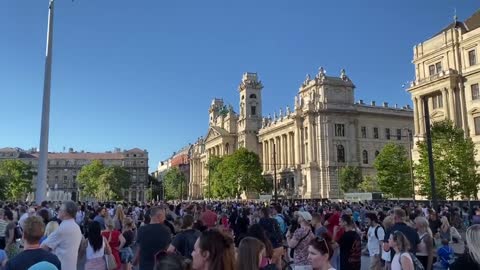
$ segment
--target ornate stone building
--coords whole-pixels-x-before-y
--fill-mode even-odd
[[[277,171],[277,184],[281,195],[298,198],[337,198],[341,196],[338,186],[338,177],[339,169],[348,165],[360,166],[364,175],[375,173],[372,165],[376,156],[386,143],[395,142],[409,146],[409,138],[407,130],[413,127],[412,111],[408,105],[400,108],[396,105],[391,107],[385,102],[378,107],[373,101],[369,106],[362,101],[354,102],[354,92],[355,86],[343,70],[339,77],[327,76],[321,67],[318,73],[313,79],[308,75],[295,96],[293,109],[287,108],[262,118],[262,93],[263,86],[256,73],[245,73],[239,86],[239,114],[235,113],[231,106],[226,106],[222,99],[214,99],[209,110],[210,116],[208,133],[193,145],[190,164],[190,198],[202,198],[204,188],[208,182],[208,172],[206,165],[210,156],[214,155],[223,156],[242,146],[259,154],[265,177],[273,180],[274,167]]]
[[[124,199],[142,201],[146,199],[146,192],[148,180],[148,151],[135,148],[134,149],[121,151],[118,149],[112,152],[98,153],[82,152],[76,152],[71,149],[67,152],[48,153],[48,168],[47,183],[49,191],[62,191],[69,194],[73,200],[78,199],[78,193],[79,189],[76,178],[82,167],[90,163],[94,160],[100,160],[104,165],[109,166],[117,165],[126,169],[131,174],[131,188],[124,191]],[[4,159],[18,159],[28,164],[32,165],[34,169],[38,168],[38,158],[39,154],[36,150],[25,151],[19,148],[0,148],[0,161]],[[34,176],[33,183],[37,180]]]
[[[423,100],[427,98],[430,117],[432,122],[447,119],[451,120],[455,125],[462,128],[467,136],[470,136],[476,145],[477,149],[480,149],[480,67],[477,53],[480,41],[480,11],[478,11],[462,23],[456,20],[429,39],[413,47],[413,63],[415,67],[415,78],[409,89],[414,105],[414,118],[415,140],[423,140],[425,133],[424,109]],[[414,147],[414,158],[418,160],[418,153]],[[480,160],[479,155],[476,160]]]

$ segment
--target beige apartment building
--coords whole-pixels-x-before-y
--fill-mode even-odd
[[[289,198],[342,198],[338,183],[339,170],[343,167],[349,165],[360,167],[364,175],[374,174],[373,161],[386,143],[394,142],[408,146],[410,142],[408,133],[413,127],[413,114],[410,106],[389,106],[387,102],[377,105],[373,100],[369,105],[361,101],[355,102],[354,97],[355,86],[343,69],[339,76],[327,76],[324,69],[320,68],[317,74],[312,79],[308,74],[297,93],[293,92],[294,102],[293,108],[287,107],[265,117],[262,111],[262,93],[263,85],[256,73],[245,73],[238,88],[239,96],[239,113],[235,113],[232,106],[227,106],[222,99],[213,99],[209,111],[209,128],[206,136],[198,139],[191,150],[189,197],[195,199],[203,198],[203,191],[208,182],[208,171],[205,166],[212,155],[222,156],[229,154],[240,147],[244,147],[259,154],[265,178],[273,180],[275,167],[277,172],[277,185],[280,195]]]
[[[408,90],[411,94],[414,107],[414,119],[415,141],[423,140],[425,136],[424,106],[423,99],[427,100],[430,117],[432,122],[447,119],[451,120],[457,126],[462,128],[467,136],[471,137],[480,151],[480,91],[479,87],[480,77],[480,67],[478,57],[480,38],[480,11],[476,11],[470,18],[462,22],[456,20],[426,41],[414,46],[413,51],[413,63],[415,67],[415,79]],[[414,160],[419,158],[415,146],[414,151]]]
[[[82,167],[90,163],[94,160],[99,160],[106,166],[121,166],[129,172],[131,177],[131,187],[124,191],[124,199],[130,201],[134,200],[138,201],[142,201],[146,200],[148,180],[148,151],[136,148],[122,151],[118,148],[113,151],[101,153],[94,153],[81,151],[77,152],[70,148],[68,152],[62,152],[48,153],[48,157],[47,194],[62,192],[75,201],[79,199],[79,186],[76,179]],[[35,150],[26,151],[19,148],[0,148],[0,161],[7,159],[18,159],[30,165],[36,170],[38,167],[38,161],[39,153]],[[36,181],[36,175],[33,180],[33,185]]]

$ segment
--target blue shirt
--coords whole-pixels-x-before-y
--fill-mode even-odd
[[[285,236],[286,233],[288,228],[285,222],[284,217],[282,214],[277,214],[275,217],[275,218],[279,225],[280,229]]]

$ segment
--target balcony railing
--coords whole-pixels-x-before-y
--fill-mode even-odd
[[[438,73],[432,75],[421,79],[417,79],[416,81],[411,82],[411,83],[410,87],[414,87],[423,84],[438,80],[443,78],[458,74],[457,70],[449,69],[447,70],[443,70]]]

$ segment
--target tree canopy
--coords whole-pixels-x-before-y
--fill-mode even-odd
[[[19,160],[5,160],[0,163],[0,199],[17,200],[21,199],[28,193],[33,191],[32,184],[33,176],[36,175],[31,166]]]
[[[210,181],[212,196],[216,198],[226,199],[227,198],[237,198],[244,192],[254,192],[258,193],[271,191],[272,183],[266,181],[262,174],[262,169],[259,158],[257,154],[244,148],[240,148],[230,155],[220,158],[216,158],[206,166],[211,166],[210,173],[212,173]]]
[[[394,198],[407,198],[412,197],[413,191],[410,176],[410,163],[407,152],[404,146],[396,143],[387,143],[374,161],[374,166],[377,171],[377,182],[380,189],[387,196]]]
[[[129,172],[119,166],[105,167],[102,162],[98,160],[94,160],[90,164],[83,166],[77,178],[82,195],[85,196],[102,200],[106,200],[119,199],[123,198],[122,190],[130,187],[131,183]]]
[[[459,196],[468,199],[476,199],[479,190],[480,178],[477,172],[478,164],[475,160],[475,156],[477,152],[471,138],[464,136],[464,132],[461,128],[455,127],[451,121],[446,120],[433,123],[431,130],[432,148],[434,164],[434,170],[436,182],[436,192],[439,199],[454,199]],[[431,190],[427,146],[425,141],[421,141],[417,144],[420,158],[417,164],[415,164],[415,175],[418,181],[419,193],[424,196],[431,198]]]
[[[362,177],[360,168],[355,166],[347,166],[342,168],[341,167],[339,178],[340,176],[340,186],[341,190],[345,193],[357,190],[359,185],[362,181]]]
[[[167,172],[164,177],[163,183],[165,192],[165,199],[167,200],[180,199],[185,192],[184,188],[187,183],[186,184],[186,179],[184,174],[176,167],[171,167]]]

